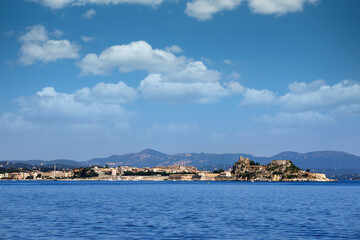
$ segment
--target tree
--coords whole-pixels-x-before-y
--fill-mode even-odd
[[[252,159],[250,162],[250,165],[260,165],[260,163],[258,162],[255,163]]]
[[[213,173],[220,173],[224,172],[224,169],[221,169],[213,171]]]

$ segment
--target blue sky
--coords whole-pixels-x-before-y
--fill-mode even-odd
[[[282,151],[295,151],[338,150],[360,155],[360,28],[360,1],[314,0],[131,0],[24,0],[14,1],[0,1],[0,39],[1,43],[0,72],[0,159],[48,159],[65,158],[79,160],[137,151],[147,148],[153,148],[166,153],[189,152],[209,152],[213,153],[240,152],[269,156]]]

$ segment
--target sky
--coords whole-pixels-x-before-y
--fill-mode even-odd
[[[285,151],[306,152],[324,150],[335,150],[360,155],[360,14],[360,0],[314,0],[15,0],[2,0],[0,6],[0,160],[51,159],[65,159],[81,160],[139,151],[148,147],[169,154],[184,152],[201,152],[214,153],[239,152],[262,156],[270,156]]]

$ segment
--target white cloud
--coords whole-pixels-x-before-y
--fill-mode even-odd
[[[326,85],[326,83],[324,80],[320,79],[318,80],[316,80],[310,83],[298,82],[297,81],[289,84],[288,87],[289,90],[293,93],[297,94],[302,93],[313,92],[319,90],[321,87]]]
[[[195,61],[184,56],[175,56],[170,50],[154,49],[146,42],[142,41],[138,41],[125,45],[117,45],[106,49],[99,55],[93,54],[89,54],[82,59],[78,65],[81,69],[83,75],[90,74],[109,74],[114,67],[118,68],[120,72],[139,70],[143,70],[147,71],[149,75],[140,83],[139,90],[146,99],[171,103],[207,103],[216,101],[220,98],[236,94],[242,86],[238,83],[234,82],[220,84],[221,75],[217,70],[208,69],[202,61]]]
[[[196,61],[194,62],[190,62],[184,66],[181,70],[173,72],[167,74],[164,78],[170,80],[170,81],[183,82],[215,82],[219,81],[221,77],[219,72],[215,70],[208,69],[201,61]]]
[[[22,42],[44,42],[48,40],[49,39],[48,34],[45,27],[41,25],[34,25],[36,26],[29,27],[27,28],[28,32],[21,36],[19,39]]]
[[[52,87],[46,87],[39,91],[35,94],[30,96],[17,98],[17,102],[19,105],[19,115],[23,119],[30,121],[40,122],[49,124],[76,123],[91,123],[96,122],[100,123],[113,121],[118,122],[129,117],[131,113],[127,112],[120,104],[126,103],[134,100],[137,96],[136,90],[129,87],[122,82],[115,84],[100,83],[91,88],[83,88],[78,90],[73,93],[59,93]]]
[[[244,97],[240,104],[242,106],[260,106],[271,105],[278,106],[289,111],[313,111],[324,110],[333,112],[338,114],[342,112],[346,114],[354,113],[355,114],[360,112],[360,83],[355,81],[345,80],[333,85],[329,85],[323,80],[317,80],[310,83],[298,82],[293,82],[288,85],[289,92],[281,96],[278,96],[274,93],[266,89],[262,90],[252,89],[247,88],[241,93]]]
[[[76,44],[72,43],[67,40],[53,40],[49,39],[48,33],[43,25],[36,25],[35,26],[29,27],[27,32],[18,39],[22,44],[20,51],[20,62],[25,65],[29,65],[34,63],[36,61],[41,61],[45,62],[56,61],[60,59],[72,59],[80,57],[78,54],[79,48]],[[59,30],[58,30],[53,33],[59,35]]]
[[[228,96],[237,92],[239,88],[241,88],[240,84],[236,83],[231,83],[225,87],[221,85],[218,81],[212,82],[176,82],[168,81],[164,80],[161,74],[151,74],[143,80],[140,84],[139,91],[141,92],[145,99],[156,101],[159,101],[171,103],[199,103],[203,104],[217,101],[217,99]]]
[[[293,83],[289,85],[290,92],[278,98],[278,104],[287,109],[292,110],[302,110],[325,109],[333,109],[339,107],[343,107],[349,105],[356,104],[360,104],[360,83],[353,81],[345,80],[333,85],[328,85],[322,80],[313,82],[309,84],[303,83]]]
[[[308,111],[306,112],[301,112],[293,113],[281,112],[274,116],[265,115],[261,117],[255,119],[256,121],[266,123],[274,127],[280,126],[285,127],[283,126],[288,126],[311,125],[320,125],[328,123],[332,123],[336,120],[332,117],[318,112]]]
[[[153,49],[146,41],[139,41],[124,45],[116,45],[106,49],[99,55],[93,54],[95,53],[88,54],[82,59],[79,65],[82,71],[82,75],[96,74],[101,75],[109,74],[114,67],[118,67],[121,72],[124,72],[136,70],[145,70],[151,73],[168,72],[174,71],[185,64],[185,58],[176,56],[171,52],[159,49]]]
[[[244,0],[194,0],[192,1],[187,3],[186,6],[185,13],[190,16],[198,19],[203,21],[211,19],[215,13],[226,10],[232,10],[239,6],[242,2]]]
[[[194,17],[202,21],[212,19],[213,15],[219,12],[229,10],[233,10],[239,6],[244,0],[193,0],[187,3],[186,9],[185,11],[188,16]],[[281,15],[292,12],[302,11],[306,3],[312,4],[320,0],[246,0],[252,12],[260,14],[270,14]]]
[[[25,120],[23,116],[19,116],[9,112],[4,112],[6,113],[2,113],[0,120],[0,127],[1,129],[5,129],[13,131],[26,131],[32,129],[38,129],[40,126],[29,121]]]
[[[260,90],[248,88],[246,88],[242,95],[243,95],[243,98],[240,104],[240,106],[250,107],[268,105],[274,104],[277,98],[275,94],[272,92],[266,89]]]
[[[96,11],[94,9],[90,9],[86,11],[83,15],[84,18],[91,19],[95,14],[96,16]]]
[[[251,8],[252,12],[262,14],[270,14],[281,15],[292,12],[302,11],[305,3],[314,3],[318,1],[319,0],[249,0],[249,7]]]
[[[155,6],[160,4],[165,0],[34,0],[32,1],[37,2],[47,7],[54,9],[60,9],[70,5],[71,6],[81,6],[91,4],[106,5],[111,4],[115,5],[120,4],[137,4]]]
[[[128,129],[131,125],[127,122],[135,113],[124,109],[122,105],[129,102],[134,101],[137,96],[137,91],[122,82],[115,84],[101,82],[91,88],[87,87],[78,90],[73,93],[62,93],[58,92],[52,87],[46,87],[32,95],[20,97],[15,101],[18,103],[18,110],[14,113],[3,113],[0,117],[0,127],[2,130],[14,132],[34,131],[38,132],[57,132],[61,131],[82,133],[109,133],[110,129],[122,131]]]
[[[134,88],[129,87],[123,82],[120,81],[116,84],[109,83],[105,83],[101,82],[91,88],[88,87],[80,89],[75,92],[75,99],[80,101],[87,102],[115,103],[121,104],[130,102],[134,101],[137,97],[137,92]]]
[[[191,61],[182,56],[176,57],[171,51],[158,49],[153,49],[151,45],[144,41],[135,41],[137,42],[132,42],[126,45],[116,45],[106,49],[99,55],[92,53],[85,56],[79,64],[83,75],[90,74],[96,74],[101,75],[108,74],[114,67],[118,67],[121,72],[125,72],[137,70],[144,70],[150,73],[171,73],[174,78],[178,78],[190,75],[194,78],[210,77],[211,78],[218,78],[218,73],[212,70],[208,70],[204,64],[200,61]],[[205,77],[204,74],[210,74]],[[217,76],[209,76],[213,74]]]
[[[87,42],[85,43],[90,42],[94,40],[94,37],[85,36],[81,36],[82,41]]]
[[[344,105],[338,107],[333,110],[332,112],[334,115],[345,116],[360,116],[360,104],[358,101],[357,103]]]

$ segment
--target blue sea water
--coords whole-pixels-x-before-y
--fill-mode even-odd
[[[78,182],[64,181],[0,181],[0,239],[360,239],[360,182],[300,183],[196,182],[98,182],[82,181]]]

